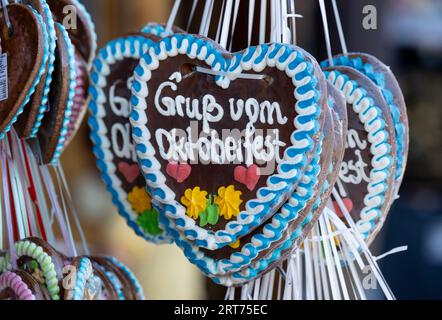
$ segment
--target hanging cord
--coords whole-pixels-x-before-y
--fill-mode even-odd
[[[249,48],[251,46],[253,29],[254,18],[255,8],[255,0],[249,0],[249,7],[248,26],[248,44]]]
[[[225,8],[225,13],[223,19],[223,29],[221,35],[219,44],[224,48],[227,48],[227,44],[230,27],[231,17],[232,14],[233,0],[227,0]]]
[[[175,2],[168,20],[166,27],[166,31],[171,32],[175,21],[177,16],[178,11],[181,3],[181,0],[175,0]]]
[[[324,0],[319,0],[319,4],[323,23],[324,33],[328,58],[330,65],[330,66],[334,66],[333,57],[332,53],[330,37],[329,28],[328,22],[326,9],[325,5]]]
[[[332,0],[333,9],[336,23],[340,40],[342,51],[345,56],[349,55],[348,54],[347,46],[345,37],[343,29],[339,12],[336,0]]]
[[[81,225],[79,218],[78,213],[74,206],[73,199],[71,195],[63,169],[61,165],[55,166],[55,170],[57,177],[58,182],[62,187],[62,192],[66,195],[70,211],[72,216],[73,216],[75,225],[80,237],[82,243],[83,249],[86,255],[90,255],[90,251],[85,237],[84,230]],[[67,221],[70,220],[66,217]]]
[[[264,44],[266,41],[266,37],[267,17],[267,0],[261,0],[260,17],[259,40],[259,44]]]
[[[8,1],[6,0],[1,0],[1,5],[3,13],[5,24],[7,26],[8,32],[8,36],[11,37],[13,36],[13,27],[11,22],[10,19],[7,6],[8,5]]]
[[[226,0],[223,0],[222,4],[221,11],[218,23],[217,31],[215,41],[218,42],[219,42],[222,28],[223,21],[222,16],[223,18],[223,14],[225,10],[225,8]]]
[[[229,44],[229,51],[232,51],[233,41],[234,36],[234,32],[236,28],[238,15],[239,12],[240,0],[235,0],[234,13],[233,20],[232,24],[233,23],[231,30]]]
[[[188,21],[186,28],[186,31],[189,32],[190,27],[193,21],[196,10],[198,4],[198,0],[193,0],[193,2],[191,10]]]
[[[2,189],[4,197],[4,202],[2,202],[2,206],[4,203],[4,209],[6,218],[7,234],[8,241],[11,258],[11,263],[14,269],[18,268],[17,267],[17,258],[14,247],[15,239],[15,235],[13,226],[12,217],[10,198],[10,193],[8,173],[9,170],[7,162],[5,139],[1,143],[1,148],[2,180],[2,184],[3,188]]]

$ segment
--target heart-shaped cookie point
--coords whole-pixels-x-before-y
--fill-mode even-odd
[[[192,171],[192,167],[189,164],[185,163],[170,162],[167,166],[166,171],[168,175],[174,179],[179,183],[186,181],[189,177]]]
[[[316,61],[307,58],[303,51],[296,47],[280,44],[265,44],[236,53],[229,53],[207,38],[185,34],[177,34],[162,40],[144,56],[134,73],[131,121],[138,159],[154,200],[165,205],[167,218],[177,220],[177,228],[184,233],[189,241],[198,241],[198,246],[211,250],[220,249],[253,231],[274,214],[292,192],[308,162],[307,155],[318,140],[319,120],[325,104],[324,93],[320,88],[319,82],[325,82]],[[217,225],[198,226],[197,218],[188,212],[202,212],[208,205],[204,195],[213,195],[220,208],[220,216]],[[192,163],[192,171],[184,182],[177,182],[177,168],[169,166],[171,162]],[[258,179],[256,168],[246,169],[254,164],[260,167],[260,175],[265,175],[267,179]],[[236,175],[245,183],[239,183],[235,178],[235,168],[242,165],[246,171],[237,171]],[[195,196],[199,201],[192,201],[190,191],[198,188],[200,192]],[[182,66],[192,66],[192,71],[184,76]],[[230,208],[225,215],[222,208]]]
[[[1,37],[1,52],[7,55],[7,68],[8,94],[7,99],[0,101],[0,140],[7,133],[23,111],[25,106],[29,101],[40,79],[44,55],[44,39],[43,26],[40,22],[38,15],[34,13],[32,9],[27,6],[19,4],[9,4],[8,10],[13,30],[12,36],[8,34],[8,28],[5,24],[4,18],[0,19],[0,26],[2,30]]]
[[[353,207],[353,203],[351,199],[349,198],[343,198],[342,201],[348,213],[349,213],[352,211]],[[333,205],[336,213],[339,217],[344,218],[345,216],[340,206],[337,201],[333,201]]]
[[[246,185],[249,190],[252,191],[254,190],[256,186],[259,181],[261,175],[260,173],[260,169],[257,165],[253,164],[247,168],[243,166],[237,166],[234,171],[234,176],[236,181],[245,185]]]
[[[120,173],[124,176],[127,182],[132,183],[138,178],[141,173],[140,172],[139,166],[136,164],[130,164],[126,162],[120,162],[118,165],[118,169]]]

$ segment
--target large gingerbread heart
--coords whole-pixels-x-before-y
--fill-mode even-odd
[[[132,140],[130,123],[129,122],[131,93],[130,88],[130,79],[141,57],[153,44],[152,36],[139,33],[111,41],[99,53],[94,63],[91,78],[89,110],[90,111],[89,124],[91,131],[91,140],[94,145],[94,153],[97,158],[97,165],[100,171],[119,213],[126,219],[129,226],[139,235],[151,242],[158,243],[169,242],[172,240],[163,232],[163,228],[158,221],[158,211],[152,206],[151,198],[146,189],[146,184],[137,161],[135,151],[135,146]]]
[[[278,44],[257,46],[236,54],[229,54],[207,39],[190,35],[175,35],[161,41],[144,56],[134,74],[131,121],[133,128],[133,137],[137,144],[137,155],[154,199],[164,205],[169,218],[176,220],[177,228],[183,231],[186,238],[195,242],[199,246],[214,250],[235,242],[242,236],[248,234],[273,215],[291,194],[307,162],[306,152],[312,149],[322,106],[318,78],[314,75],[315,67],[293,47]],[[254,190],[250,190],[247,185],[235,180],[235,168],[239,166],[249,167],[257,164],[260,168],[261,177]],[[187,164],[192,167],[190,175],[182,182],[169,175],[166,168],[172,163]],[[238,77],[241,73],[248,73],[247,79]]]
[[[394,128],[389,107],[386,103],[379,88],[365,76],[353,68],[345,67],[327,68],[326,75],[336,88],[344,94],[347,103],[348,121],[348,128],[346,150],[336,187],[341,197],[350,199],[353,205],[350,212],[362,236],[370,243],[381,228],[389,211],[395,192],[396,140]]]
[[[29,101],[36,88],[45,69],[44,62],[44,50],[45,42],[42,19],[33,9],[27,6],[19,4],[12,4],[7,7],[13,30],[13,34],[9,35],[8,29],[4,23],[4,18],[0,19],[0,25],[2,30],[1,37],[1,44],[2,52],[7,54],[7,64],[8,98],[0,102],[0,140],[7,133],[23,111],[25,106]]]

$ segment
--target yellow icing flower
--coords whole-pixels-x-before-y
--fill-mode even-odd
[[[208,193],[205,191],[201,191],[200,187],[196,187],[192,189],[190,188],[185,191],[184,195],[181,199],[181,203],[187,208],[186,212],[188,216],[196,220],[199,218],[199,213],[205,211],[207,206],[207,197]]]
[[[128,200],[130,203],[132,207],[138,214],[142,214],[143,212],[147,210],[151,210],[152,206],[151,202],[151,198],[145,189],[141,187],[134,187],[130,193],[128,195]]]
[[[239,239],[233,243],[229,244],[230,247],[234,249],[238,249],[240,246],[240,239]]]
[[[243,201],[241,199],[242,192],[235,190],[235,188],[232,184],[231,186],[219,188],[218,192],[218,196],[216,196],[214,202],[219,208],[220,212],[220,216],[224,216],[225,220],[230,220],[234,216],[236,217],[240,211],[240,206]]]

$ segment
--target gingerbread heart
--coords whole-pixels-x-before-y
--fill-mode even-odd
[[[52,74],[54,70],[56,39],[55,27],[51,12],[45,0],[25,0],[21,2],[30,6],[41,16],[41,21],[43,28],[45,38],[44,59],[44,71],[36,88],[34,93],[15,126],[17,134],[22,138],[33,138],[35,137],[40,126],[44,114],[48,108],[48,98],[50,87],[52,80]]]
[[[45,54],[44,50],[45,46],[44,25],[39,15],[31,8],[27,6],[19,4],[12,4],[7,6],[8,13],[12,24],[13,32],[10,36],[8,29],[4,23],[4,19],[0,19],[0,25],[2,30],[1,39],[1,51],[7,55],[7,99],[0,101],[0,140],[7,133],[23,111],[25,106],[29,101],[36,88],[45,69]]]
[[[229,54],[207,39],[190,35],[177,35],[164,39],[144,56],[134,75],[132,105],[134,110],[131,117],[134,139],[137,143],[137,155],[147,182],[156,201],[164,204],[169,218],[176,220],[178,227],[190,241],[195,241],[199,246],[214,250],[224,247],[252,231],[274,214],[292,192],[307,162],[306,151],[312,149],[318,127],[314,125],[321,113],[321,94],[318,89],[318,82],[313,65],[293,47],[282,45],[261,45],[236,54]],[[238,161],[246,165],[259,164],[271,166],[266,171],[267,179],[259,179],[256,193],[234,180],[234,170]],[[191,164],[193,169],[189,178],[182,184],[167,176],[166,167],[171,161]],[[200,212],[217,205],[220,213],[219,224],[199,228],[197,221]],[[270,149],[271,156],[256,152],[251,155],[243,156],[245,149],[261,141]],[[242,73],[248,73],[247,79],[238,76]],[[220,136],[228,131],[225,142]],[[242,139],[235,136],[242,133],[247,139]],[[256,132],[258,136],[257,140],[250,139]]]
[[[336,88],[344,94],[347,103],[348,121],[347,145],[344,158],[337,183],[336,188],[342,198],[349,198],[354,205],[350,212],[361,234],[368,243],[372,241],[381,228],[390,208],[395,192],[395,176],[396,164],[395,160],[396,150],[396,138],[390,110],[379,89],[370,79],[355,69],[347,67],[326,68],[326,75]]]
[[[76,51],[75,55],[76,69],[76,80],[75,95],[74,95],[70,118],[69,117],[68,129],[64,146],[65,149],[74,138],[77,132],[80,128],[87,111],[87,101],[89,82],[89,77],[88,68],[86,63],[80,55]]]
[[[74,45],[88,65],[90,67],[95,57],[95,53],[97,48],[97,37],[94,24],[85,6],[79,0],[47,0],[53,14],[54,14],[56,21],[65,25],[71,40]],[[71,25],[75,21],[77,25]]]
[[[8,271],[1,274],[0,277],[0,300],[16,300],[23,301],[46,300],[50,300],[49,294],[46,288],[39,283],[36,279],[26,272],[20,271]]]
[[[335,66],[347,66],[355,69],[365,75],[381,90],[383,97],[389,108],[395,130],[396,142],[396,155],[394,159],[396,163],[395,180],[395,191],[398,193],[404,174],[408,155],[409,143],[409,129],[406,105],[402,91],[396,78],[390,68],[375,57],[371,55],[363,53],[349,53],[346,55],[339,55],[332,58]],[[325,67],[329,66],[329,62],[325,61],[321,64]]]
[[[97,165],[119,212],[127,221],[130,227],[139,235],[151,242],[157,243],[170,242],[171,240],[163,230],[158,221],[158,211],[152,207],[151,198],[146,189],[146,183],[140,171],[135,153],[135,147],[132,141],[131,128],[129,122],[131,93],[129,87],[133,71],[137,65],[142,54],[150,48],[156,38],[142,33],[138,33],[120,38],[112,41],[99,51],[97,58],[94,62],[91,75],[90,98],[89,107],[90,115],[88,123],[91,129],[90,138],[94,145],[94,153],[97,158]],[[118,54],[120,49],[122,54]]]
[[[42,125],[37,138],[34,144],[37,143],[36,149],[38,158],[42,164],[57,164],[67,138],[68,126],[74,101],[76,82],[76,75],[75,50],[63,25],[56,23],[57,44],[56,51],[55,69],[53,75],[53,79],[50,90],[49,97],[50,111],[46,113],[42,121]],[[41,155],[37,152],[41,151]]]

